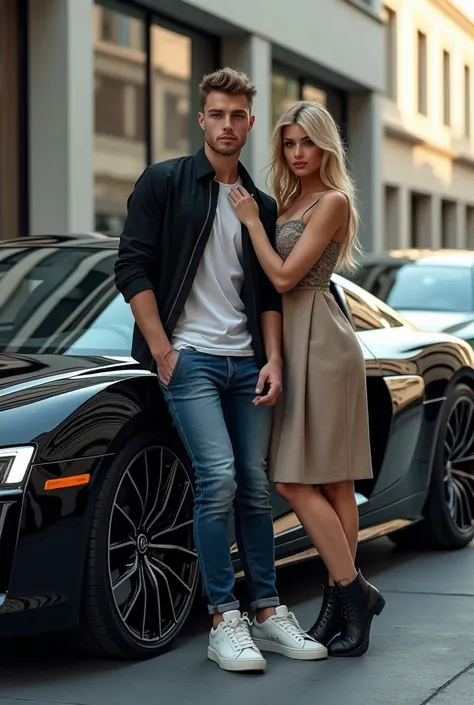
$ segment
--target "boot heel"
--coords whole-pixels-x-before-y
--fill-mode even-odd
[[[375,615],[380,615],[385,606],[385,599],[381,594],[375,608]]]

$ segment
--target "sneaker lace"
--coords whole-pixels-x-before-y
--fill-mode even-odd
[[[250,626],[250,622],[247,615],[245,613],[243,616],[230,622],[223,624],[223,629],[233,646],[238,649],[255,648],[255,645],[251,637],[249,628]]]
[[[290,612],[286,615],[275,616],[271,619],[277,624],[290,636],[294,638],[299,641],[311,639],[310,638],[307,633],[303,630],[294,614]]]

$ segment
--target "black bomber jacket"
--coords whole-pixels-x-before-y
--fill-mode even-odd
[[[128,212],[120,240],[118,258],[115,264],[115,284],[127,303],[139,292],[149,289],[154,291],[161,319],[166,332],[170,338],[182,312],[213,225],[219,190],[212,167],[202,148],[197,154],[161,162],[147,167],[136,183],[127,205]],[[242,225],[243,268],[244,273],[241,297],[244,305],[257,363],[262,366],[266,360],[261,325],[261,313],[272,310],[281,312],[281,298],[259,265],[247,229]],[[256,188],[245,168],[239,162],[239,174],[243,185],[254,197],[259,207],[260,218],[271,243],[274,244],[277,210],[275,200]],[[146,369],[155,370],[156,366],[144,337],[135,324],[131,355]]]

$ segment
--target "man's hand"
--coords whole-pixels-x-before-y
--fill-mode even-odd
[[[253,403],[260,406],[273,406],[282,390],[282,365],[281,361],[274,361],[270,360],[261,370],[259,376],[256,389],[257,396],[254,398]],[[265,385],[267,385],[266,395],[262,395]]]
[[[157,371],[160,381],[166,386],[168,385],[171,379],[177,360],[179,353],[171,346],[166,352],[159,354],[153,356],[157,365]]]

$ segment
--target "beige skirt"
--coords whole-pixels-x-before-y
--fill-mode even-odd
[[[283,295],[283,348],[284,360],[283,391],[276,405],[269,457],[269,478],[275,482],[317,484],[372,478],[368,419],[365,362],[359,342],[351,326],[330,293],[312,288],[297,288]]]

